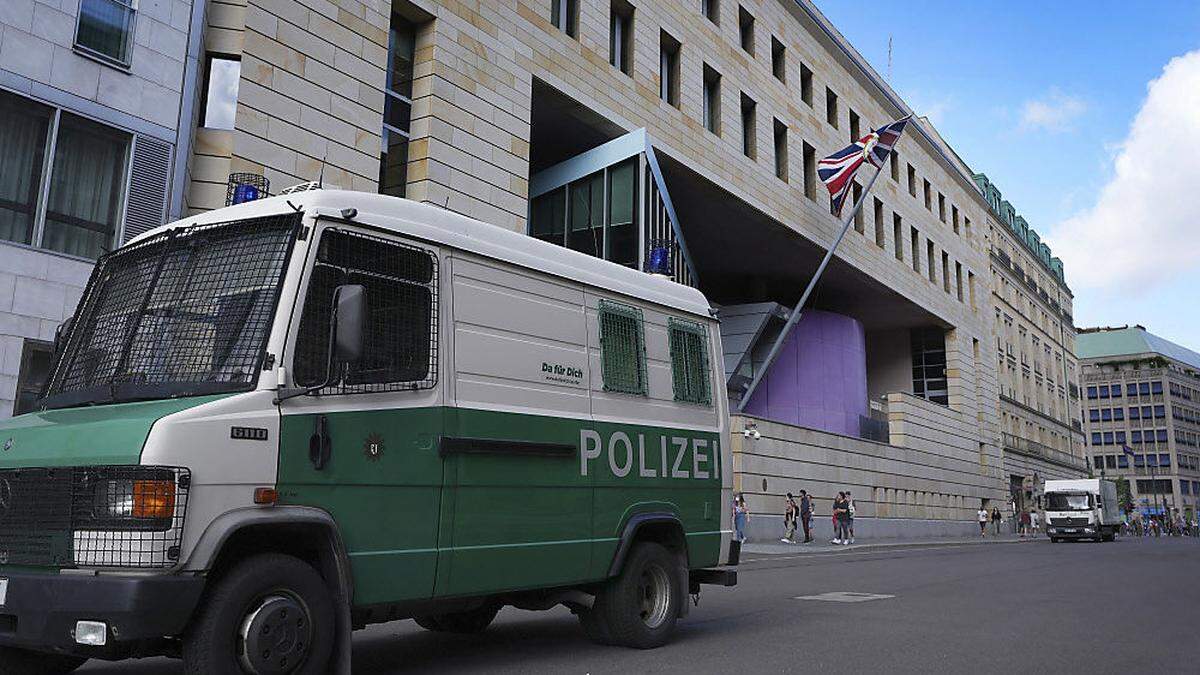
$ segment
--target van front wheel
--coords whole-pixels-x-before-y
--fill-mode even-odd
[[[218,580],[186,635],[183,644],[184,672],[193,675],[212,673],[248,673],[254,675],[273,673],[319,674],[328,672],[335,631],[333,602],[322,578],[311,566],[292,556],[272,553],[255,556],[239,564]]]
[[[588,636],[599,642],[643,649],[656,648],[668,642],[674,631],[679,613],[682,594],[680,584],[680,563],[674,555],[661,545],[654,543],[642,543],[633,548],[619,576],[609,581],[597,595],[593,607],[581,615],[581,621]]]

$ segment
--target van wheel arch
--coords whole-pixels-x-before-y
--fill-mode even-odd
[[[663,546],[681,559],[681,565],[685,571],[688,567],[688,553],[686,539],[681,521],[674,513],[666,512],[636,514],[630,517],[622,531],[619,545],[608,571],[608,576],[613,577],[619,575],[634,544],[641,542],[654,542]]]

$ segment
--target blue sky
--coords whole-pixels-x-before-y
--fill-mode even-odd
[[[1200,2],[1161,0],[1149,3],[1107,1],[1065,2],[916,0],[900,4],[875,0],[816,0],[820,9],[881,74],[888,75],[888,37],[893,41],[890,83],[919,114],[927,115],[973,170],[984,172],[1066,262],[1068,281],[1075,293],[1077,325],[1141,323],[1153,332],[1200,350],[1200,207],[1193,202],[1200,187]]]

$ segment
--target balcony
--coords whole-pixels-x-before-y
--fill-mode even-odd
[[[1002,439],[1005,450],[1014,452],[1026,456],[1044,460],[1074,470],[1087,471],[1087,461],[1083,458],[1074,456],[1070,454],[1033,441],[1003,432]]]

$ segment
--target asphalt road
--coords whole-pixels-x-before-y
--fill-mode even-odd
[[[737,588],[707,588],[670,645],[651,652],[593,645],[584,638],[574,618],[564,609],[538,613],[506,609],[483,636],[460,636],[425,632],[409,620],[379,625],[355,634],[355,673],[412,673],[436,670],[440,673],[740,673],[804,670],[852,673],[1178,673],[1200,673],[1200,539],[1156,539],[1125,539],[1105,544],[1032,542],[801,554],[790,556],[747,555],[741,566]],[[80,672],[141,675],[178,673],[177,661],[154,659],[116,664],[91,662]],[[797,598],[844,592],[894,597],[832,596],[852,602]]]

